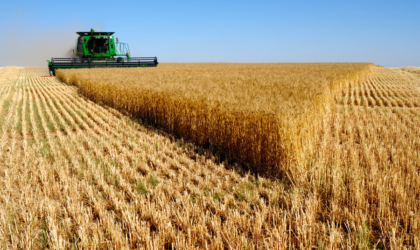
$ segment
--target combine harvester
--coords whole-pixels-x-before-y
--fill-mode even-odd
[[[90,32],[76,32],[79,36],[77,40],[77,54],[74,55],[79,58],[51,58],[51,61],[47,59],[49,71],[51,76],[55,76],[55,70],[59,69],[80,68],[105,67],[157,67],[158,62],[156,57],[131,57],[128,44],[118,42],[118,38],[114,42],[114,32],[95,32],[92,28]]]

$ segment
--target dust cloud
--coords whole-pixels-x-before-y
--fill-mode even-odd
[[[57,27],[44,28],[46,27],[18,27],[14,26],[13,29],[5,26],[0,27],[1,32],[0,41],[0,67],[9,66],[47,66],[46,60],[50,60],[53,57],[74,57],[73,50],[76,50],[76,41],[78,36],[75,32],[91,30],[90,28],[86,28],[85,25],[68,25],[59,28]]]

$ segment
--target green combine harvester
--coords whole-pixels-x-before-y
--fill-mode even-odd
[[[59,69],[80,68],[107,67],[157,67],[158,62],[156,57],[131,57],[128,44],[119,42],[117,37],[115,42],[113,34],[115,32],[95,32],[92,28],[90,32],[76,32],[79,36],[77,40],[77,52],[73,51],[75,58],[51,58],[51,61],[47,60],[51,77],[55,75],[55,70]]]

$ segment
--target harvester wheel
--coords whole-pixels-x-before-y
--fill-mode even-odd
[[[118,57],[117,60],[118,64],[119,63],[123,62],[123,58],[122,57]]]

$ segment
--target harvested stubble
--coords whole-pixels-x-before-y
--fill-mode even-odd
[[[310,175],[315,186],[319,186],[318,193],[327,203],[330,210],[326,216],[333,219],[338,225],[351,225],[359,230],[359,235],[355,234],[360,247],[369,248],[420,249],[420,143],[420,98],[419,81],[409,73],[403,73],[398,70],[375,67],[363,82],[351,82],[335,95],[335,104],[327,112],[318,127],[319,145],[317,149],[312,151],[313,165],[305,170],[301,168],[301,173],[295,173],[294,180],[302,182],[296,186],[303,186],[307,181],[301,177]]]
[[[0,246],[5,248],[30,249],[160,249],[164,248],[187,249],[365,249],[369,248],[390,249],[420,249],[420,198],[419,153],[420,93],[416,86],[420,83],[407,74],[384,68],[373,68],[364,81],[352,81],[335,91],[331,105],[326,106],[311,128],[316,146],[305,151],[312,164],[291,165],[290,179],[271,180],[244,175],[226,169],[234,166],[214,163],[212,154],[198,155],[183,140],[175,143],[151,128],[146,129],[113,109],[102,107],[78,95],[75,87],[65,85],[49,77],[46,69],[29,68],[21,69],[10,69],[10,81],[0,83],[0,231]]]
[[[403,67],[395,68],[393,69],[398,71],[402,74],[407,78],[414,79],[414,82],[418,81],[420,78],[420,67],[416,67],[411,66],[407,67]],[[420,90],[420,84],[417,84],[417,85]]]
[[[394,69],[398,70],[405,71],[407,72],[416,74],[420,74],[420,69],[419,67],[409,66],[407,67],[399,67]]]
[[[188,149],[189,145],[179,146],[150,128],[146,129],[112,109],[99,106],[78,95],[76,88],[62,84],[55,79],[46,76],[48,72],[40,69],[26,68],[14,72],[12,81],[0,85],[0,91],[7,90],[0,100],[7,108],[1,112],[0,160],[0,246],[7,248],[30,249],[160,249],[164,248],[187,249],[207,248],[212,249],[239,248],[262,249],[273,249],[309,247],[315,243],[319,245],[338,246],[342,244],[338,238],[328,237],[337,230],[322,226],[316,216],[320,203],[314,195],[293,191],[292,185],[286,181],[275,182],[262,178],[257,179],[249,175],[243,176],[229,170],[222,164],[215,164],[210,153],[206,156],[199,155]]]
[[[279,213],[279,194],[287,192],[278,184],[262,179],[256,180],[251,176],[242,177],[235,172],[226,170],[224,166],[181,147],[151,129],[147,130],[112,109],[105,109],[79,96],[76,88],[67,86],[48,76],[45,70],[28,68],[12,71],[13,81],[1,82],[0,89],[6,95],[0,95],[0,102],[8,107],[1,112],[0,155],[0,246],[7,248],[32,249],[123,249],[202,248],[221,249],[227,247],[277,248],[286,242],[281,221],[287,216]]]
[[[95,69],[59,70],[56,75],[65,82],[79,87],[80,92],[95,102],[103,103],[119,110],[125,111],[138,118],[151,122],[166,131],[197,145],[203,145],[225,158],[245,165],[255,172],[281,174],[287,165],[304,161],[303,149],[311,136],[307,132],[319,110],[319,106],[328,103],[332,92],[346,82],[359,79],[367,73],[372,65],[367,63],[289,63],[287,64],[162,64],[157,68],[143,69]]]

